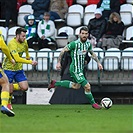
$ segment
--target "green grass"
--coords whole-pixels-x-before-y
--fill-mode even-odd
[[[0,133],[79,133],[77,132],[85,133],[83,132],[92,133],[133,133],[133,106],[131,105],[113,105],[111,109],[105,110],[106,109],[98,110],[92,109],[90,105],[14,105],[14,111],[16,115],[15,117],[9,117],[0,113]]]

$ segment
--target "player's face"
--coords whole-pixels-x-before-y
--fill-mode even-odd
[[[80,39],[81,42],[85,42],[87,40],[88,36],[88,31],[86,31],[82,30],[80,34],[79,33]]]
[[[26,33],[25,32],[21,32],[21,34],[19,35],[17,35],[18,42],[23,43],[25,41],[26,37]]]

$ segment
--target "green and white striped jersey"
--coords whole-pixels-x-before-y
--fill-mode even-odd
[[[67,47],[70,51],[71,59],[72,57],[72,62],[70,66],[70,71],[75,72],[73,73],[78,73],[83,72],[85,60],[86,53],[91,50],[92,50],[92,46],[89,40],[88,40],[84,43],[81,42],[79,38],[78,40],[72,42],[67,45]]]

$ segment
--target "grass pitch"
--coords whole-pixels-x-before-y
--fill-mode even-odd
[[[90,105],[14,105],[14,111],[16,115],[15,117],[9,117],[0,113],[0,133],[80,133],[78,132],[85,133],[83,132],[90,133],[133,133],[133,106],[131,105],[113,105],[111,109],[105,110],[107,109],[97,110],[93,109]]]

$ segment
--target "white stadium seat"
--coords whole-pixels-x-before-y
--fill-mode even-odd
[[[38,71],[47,71],[48,69],[48,65],[50,65],[50,63],[52,60],[52,53],[51,49],[47,48],[42,48],[44,49],[40,49],[37,53],[37,59],[38,65],[36,67]],[[49,57],[49,62],[48,59],[48,55]]]
[[[121,19],[126,26],[131,25],[132,24],[133,12],[133,5],[129,4],[122,4],[120,7],[120,13]]]
[[[26,15],[33,14],[33,10],[31,5],[24,5],[19,8],[18,17],[17,24],[20,26],[25,26],[26,22],[25,22],[24,18]]]
[[[67,45],[68,41],[68,37],[66,36],[58,36],[60,33],[66,33],[68,35],[74,35],[74,29],[72,27],[68,26],[63,26],[65,27],[62,27],[59,29],[56,37],[55,37],[58,47],[63,47]]]
[[[106,52],[105,50],[105,56],[103,60],[103,64],[104,70],[108,71],[112,71],[120,69],[119,68],[119,64],[121,56],[121,53],[119,49],[117,48],[109,48],[109,50],[108,48]]]
[[[96,9],[97,5],[96,4],[92,4],[87,6],[86,5],[84,14],[83,23],[84,25],[88,25],[88,24],[90,20],[91,19],[95,17],[94,13]]]
[[[133,50],[133,47],[128,47],[130,48],[126,48],[122,51],[121,64],[122,65],[120,65],[122,70],[133,70],[133,58],[132,54]]]
[[[18,26],[15,26],[11,28],[8,30],[7,41],[7,45],[11,39],[16,36],[16,29],[21,27]]]
[[[32,60],[36,60],[36,53],[34,49],[30,48],[28,49],[30,57]],[[33,70],[33,66],[30,64],[23,64],[23,70],[25,71],[29,71]],[[25,59],[26,55],[25,52],[22,57],[24,57]]]
[[[66,22],[68,26],[77,27],[75,26],[80,26],[82,23],[83,14],[84,10],[83,6],[78,4],[75,4],[73,5],[68,8],[68,12],[66,16]]]
[[[102,64],[103,56],[104,58],[104,53],[103,49],[99,48],[93,48],[93,50],[99,59]],[[91,58],[90,62],[88,64],[88,70],[98,70],[97,62],[93,59]],[[91,56],[90,53],[89,54],[88,52],[89,56]]]
[[[0,27],[1,32],[2,30],[2,34],[4,38],[4,42],[5,41],[7,40],[7,31],[5,27],[1,26]]]

